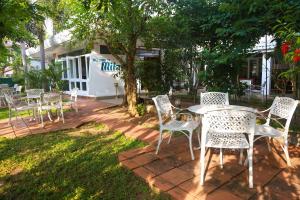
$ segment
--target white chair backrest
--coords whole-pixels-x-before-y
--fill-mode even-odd
[[[270,122],[271,116],[274,115],[280,118],[286,119],[285,129],[285,133],[288,133],[289,126],[294,113],[299,102],[300,101],[287,97],[275,97],[275,98],[271,106],[270,111],[268,115],[267,122],[265,123],[269,124]]]
[[[201,93],[200,98],[200,104],[203,105],[229,105],[229,100],[228,93],[214,92],[204,92],[206,93]]]
[[[15,107],[15,105],[16,107],[15,102],[12,95],[8,93],[4,93],[5,101],[7,102],[8,106],[10,109]]]
[[[7,87],[3,88],[0,89],[2,94],[2,95],[7,94],[11,96],[13,96],[13,92],[14,92],[13,88]]]
[[[26,91],[27,97],[34,96],[42,96],[40,95],[44,93],[44,89],[29,89],[27,90]]]
[[[157,111],[160,123],[161,124],[163,124],[163,121],[162,117],[165,116],[163,115],[172,117],[173,115],[172,105],[167,95],[159,95],[151,99],[154,101]]]
[[[21,92],[22,90],[22,86],[20,85],[18,85],[16,89],[16,92]]]
[[[256,115],[255,113],[243,110],[237,110],[228,109],[224,110],[217,110],[208,112],[204,114],[203,121],[203,128],[202,130],[207,140],[208,136],[213,142],[213,146],[218,147],[226,146],[228,148],[232,147],[233,148],[238,147],[240,143],[245,141],[244,134],[248,134],[253,140],[255,129],[256,119]]]
[[[76,102],[77,100],[78,92],[78,88],[73,88],[71,91],[70,98],[71,100]]]
[[[48,93],[44,93],[42,96],[42,100],[44,104],[55,104],[60,103],[62,102],[62,98],[61,94],[57,93],[53,93],[52,92]]]

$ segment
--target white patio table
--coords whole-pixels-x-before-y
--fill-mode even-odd
[[[187,108],[187,110],[196,114],[203,115],[208,112],[210,111],[221,110],[227,109],[240,110],[247,111],[255,113],[259,112],[255,109],[250,107],[235,105],[195,105]]]
[[[187,108],[188,111],[192,112],[201,116],[210,111],[221,110],[229,109],[238,110],[247,111],[252,112],[257,114],[258,112],[258,110],[250,107],[235,105],[195,105]],[[196,147],[195,149],[200,149],[200,147]]]

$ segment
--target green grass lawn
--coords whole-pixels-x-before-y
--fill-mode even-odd
[[[8,117],[8,108],[0,108],[0,120],[3,119],[9,118]]]
[[[130,171],[120,166],[117,157],[118,153],[126,150],[143,146],[143,143],[125,138],[120,132],[115,132],[108,130],[104,125],[100,124],[91,123],[80,128],[72,130],[28,136],[23,138],[10,139],[0,138],[0,199],[90,199],[166,199],[170,197],[155,192],[141,179],[137,177]]]
[[[8,119],[9,117],[9,109],[7,108],[0,108],[0,120],[4,119]],[[19,112],[19,116],[25,117],[29,116],[33,116],[33,112],[31,111],[27,112],[29,111],[21,111],[23,112]],[[72,109],[64,109],[64,113],[72,111]],[[47,114],[46,111],[43,111],[43,115]],[[15,116],[13,112],[13,116],[11,117],[14,117]],[[53,113],[55,113],[55,110],[53,110]]]
[[[0,120],[9,118],[9,109],[7,108],[0,108]],[[32,111],[21,111],[23,112],[19,112],[19,116],[25,117],[31,115],[32,115]],[[13,116],[14,118],[14,115]]]

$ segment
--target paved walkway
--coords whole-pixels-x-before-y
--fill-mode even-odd
[[[73,110],[64,113],[65,119],[65,123],[63,124],[61,119],[60,121],[54,120],[53,122],[49,121],[48,117],[44,117],[45,126],[43,129],[38,121],[31,121],[29,117],[24,118],[23,122],[20,117],[19,120],[12,119],[12,125],[8,124],[8,119],[0,120],[0,136],[9,137],[8,138],[25,136],[29,134],[48,133],[46,132],[55,131],[69,129],[78,127],[84,123],[92,121],[96,121],[99,116],[97,112],[103,109],[113,107],[117,105],[115,104],[92,99],[84,98],[79,98],[78,103],[79,108],[79,112],[77,113]]]
[[[13,137],[15,133],[18,137],[32,133],[40,133],[63,129],[75,128],[86,122],[93,121],[104,123],[111,129],[121,131],[128,137],[141,140],[149,144],[148,146],[142,148],[130,150],[119,154],[119,159],[121,164],[145,180],[151,186],[161,191],[169,193],[174,199],[280,199],[299,199],[300,193],[300,148],[290,147],[290,152],[293,168],[287,168],[282,156],[282,152],[276,152],[273,147],[272,152],[268,152],[264,142],[255,144],[254,167],[254,189],[248,189],[248,172],[247,168],[238,164],[238,157],[236,152],[225,152],[224,159],[224,168],[220,170],[218,153],[214,152],[207,154],[207,160],[210,160],[207,169],[204,186],[199,186],[199,151],[195,151],[196,160],[192,162],[188,148],[187,138],[181,136],[173,138],[170,144],[163,143],[158,155],[154,154],[158,131],[148,125],[156,121],[156,118],[134,119],[125,113],[125,109],[119,108],[104,109],[115,105],[97,100],[81,99],[79,113],[71,112],[66,112],[66,123],[58,122],[47,122],[46,127],[42,129],[36,122],[30,122],[30,131],[21,125],[14,131],[11,127],[7,125],[7,121],[0,121],[0,134],[9,137]],[[193,144],[197,144],[196,137]]]

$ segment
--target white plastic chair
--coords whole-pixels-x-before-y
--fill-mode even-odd
[[[220,157],[221,169],[223,166],[223,155],[222,151],[224,148],[229,149],[247,149],[248,158],[249,162],[249,187],[253,189],[253,165],[252,161],[253,151],[253,142],[255,129],[256,119],[256,114],[248,111],[242,110],[230,110],[226,109],[220,110],[211,111],[203,115],[202,133],[201,135],[202,139],[201,143],[200,164],[200,185],[204,185],[205,159],[206,148],[220,148]]]
[[[160,133],[158,141],[157,149],[156,150],[156,154],[158,154],[159,148],[163,139],[163,131],[165,130],[170,131],[171,135],[170,135],[168,143],[170,143],[171,138],[175,130],[182,133],[188,138],[189,142],[190,151],[192,160],[194,160],[194,156],[192,144],[192,139],[193,131],[197,128],[199,127],[199,123],[193,120],[192,119],[192,115],[189,113],[180,113],[181,110],[173,106],[170,101],[167,95],[159,95],[151,99],[154,101],[157,110],[160,126]],[[176,119],[176,118],[181,115],[187,115],[188,117],[187,121],[181,121]],[[175,112],[173,111],[177,109],[180,112]],[[168,120],[163,120],[166,118]]]
[[[64,105],[70,105],[71,107],[71,108],[75,109],[76,112],[78,112],[77,95],[78,97],[78,88],[73,88],[71,91],[70,98],[66,101],[63,102]]]
[[[15,90],[16,93],[19,94],[20,94],[22,90],[22,86],[20,85],[18,85]]]
[[[289,127],[294,113],[299,102],[299,101],[293,99],[288,97],[275,97],[275,98],[270,108],[266,110],[261,112],[262,113],[269,111],[268,115],[266,119],[266,123],[262,125],[257,125],[256,128],[255,135],[258,136],[255,140],[255,141],[263,137],[265,137],[275,139],[279,141],[281,141],[277,139],[283,139],[284,143],[284,145],[280,144],[285,154],[288,166],[291,166],[291,164],[288,151],[288,137]],[[277,129],[271,126],[270,122],[273,121],[279,125],[280,125],[283,130],[283,131]],[[285,125],[284,126],[281,122],[277,121],[282,119],[286,121]],[[270,146],[268,141],[268,148],[270,152]]]
[[[200,94],[200,104],[203,105],[229,105],[229,100],[228,93],[214,92],[205,92]]]
[[[51,120],[49,121],[53,121],[50,115],[50,111],[53,109],[55,109],[59,112],[58,115],[58,119],[59,121],[61,116],[63,122],[64,124],[64,117],[62,99],[62,95],[57,93],[45,93],[43,94],[42,95],[42,101],[41,101],[39,109],[39,113],[41,118],[42,127],[44,127],[44,123],[42,113],[42,111],[46,110],[48,114],[48,118]]]

